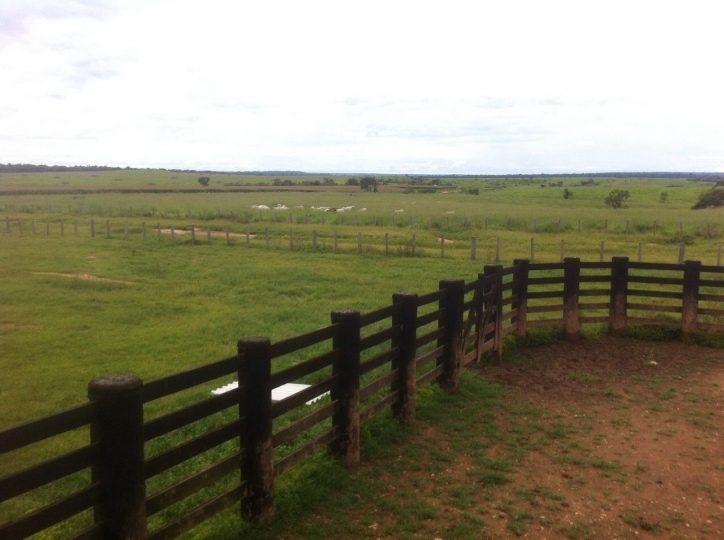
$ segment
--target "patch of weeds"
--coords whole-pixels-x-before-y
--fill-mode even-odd
[[[669,518],[670,521],[674,523],[684,523],[686,522],[686,518],[683,513],[678,512],[674,512]]]
[[[656,432],[657,434],[662,436],[671,437],[675,435],[676,434],[676,430],[672,429],[669,429],[665,430],[660,430]]]
[[[540,500],[551,500],[560,502],[565,500],[565,497],[544,486],[537,486],[532,489],[527,489],[521,488],[515,489],[514,493],[520,498],[531,503],[532,506],[540,506]]]
[[[658,397],[663,400],[668,400],[674,398],[676,395],[676,389],[672,387],[669,388],[669,389],[664,392],[659,394]]]
[[[661,526],[658,523],[650,521],[642,516],[636,516],[632,514],[628,513],[624,513],[622,516],[623,521],[627,524],[641,529],[645,531],[657,533],[661,530]]]
[[[614,460],[610,461],[602,458],[593,458],[589,463],[595,468],[603,470],[619,471],[622,470],[622,464],[618,460]]]
[[[713,411],[689,411],[684,413],[687,421],[696,426],[705,429],[716,429],[718,424],[714,422],[715,414]]]
[[[485,471],[480,471],[475,474],[475,478],[477,482],[484,486],[500,486],[511,482],[510,477],[503,472],[491,470],[487,470]]]
[[[615,389],[608,387],[603,391],[603,395],[606,397],[614,399],[622,397],[620,393],[618,393]]]
[[[515,336],[510,336],[510,348],[513,350],[517,348],[527,348],[554,344],[562,341],[563,336],[559,328],[537,328],[527,332],[525,337]],[[508,345],[507,341],[505,345]]]
[[[477,464],[482,468],[488,469],[496,471],[506,472],[510,472],[513,470],[513,466],[509,460],[502,458],[492,458],[488,456],[482,456],[477,460]]]
[[[406,507],[412,514],[416,519],[423,520],[427,520],[435,518],[437,514],[436,508],[432,505],[426,502],[422,501],[416,501],[410,505]]]
[[[697,331],[687,336],[687,342],[713,348],[724,348],[724,335],[720,332]]]
[[[593,374],[583,371],[576,371],[571,374],[572,378],[581,384],[585,385],[590,384],[596,382],[599,378]]]
[[[712,502],[719,504],[722,500],[715,489],[711,485],[701,483],[697,487],[709,497]]]
[[[646,409],[650,412],[658,413],[663,412],[667,410],[665,407],[660,404],[655,403]]]
[[[617,428],[625,427],[629,427],[632,425],[630,420],[626,419],[618,418],[610,420],[610,424]]]
[[[621,336],[627,338],[644,341],[672,341],[680,339],[681,335],[681,328],[658,325],[630,325],[622,331]]]
[[[472,495],[474,494],[474,489],[471,487],[455,487],[450,490],[450,503],[451,505],[460,509],[466,509],[471,507],[475,503],[475,499]]]
[[[559,530],[563,536],[571,540],[590,539],[594,537],[588,525],[581,522],[577,521],[567,525],[560,527]]]
[[[455,523],[446,528],[446,538],[470,538],[479,537],[479,527],[481,526],[471,523]]]
[[[645,472],[650,468],[645,464],[643,464],[639,462],[638,461],[635,467],[635,472]]]
[[[509,513],[509,520],[506,527],[517,536],[522,536],[527,531],[527,523],[535,519],[535,515],[527,511]]]
[[[563,423],[557,422],[545,429],[545,433],[549,438],[556,439],[561,439],[566,438],[570,430]]]

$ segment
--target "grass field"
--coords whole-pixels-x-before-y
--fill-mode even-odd
[[[644,261],[676,262],[678,243],[686,243],[687,257],[714,264],[724,233],[724,209],[693,211],[689,207],[710,184],[674,179],[596,179],[597,185],[580,186],[581,178],[547,178],[545,183],[523,179],[445,179],[452,184],[432,193],[409,192],[399,185],[383,185],[377,193],[364,192],[336,177],[337,186],[325,191],[280,191],[208,192],[198,187],[197,174],[165,171],[113,171],[101,173],[0,174],[0,367],[4,374],[0,390],[0,428],[84,402],[89,380],[112,373],[133,373],[148,381],[234,354],[238,338],[263,334],[275,341],[328,325],[331,310],[350,308],[366,312],[389,304],[393,291],[431,292],[442,278],[472,279],[495,258],[495,245],[500,238],[502,264],[530,254],[531,237],[535,239],[537,261],[558,261],[561,240],[565,240],[566,255],[597,261],[601,242],[605,241],[606,257],[625,254],[635,260],[639,243],[644,243]],[[631,191],[628,209],[614,210],[602,204],[606,195],[616,187]],[[249,185],[270,181],[270,177],[211,176],[211,187],[224,183]],[[192,246],[189,235],[155,237],[155,224],[179,230],[197,226],[197,243]],[[205,229],[259,235],[247,245],[243,236],[233,238],[230,246],[221,235],[206,244]],[[165,193],[146,193],[133,190],[151,183],[171,190]],[[356,207],[345,213],[311,210],[311,206]],[[254,210],[251,205],[287,205],[286,211]],[[470,260],[470,237],[477,237],[477,261]],[[3,470],[15,470],[23,458],[5,460]],[[440,237],[453,241],[445,246],[445,257],[440,257]],[[384,234],[390,234],[390,254],[384,254]],[[339,237],[340,253],[332,252],[333,234]],[[561,197],[566,186],[575,193],[571,201]],[[417,239],[415,257],[409,252],[412,234]],[[363,253],[357,253],[357,235],[363,236]],[[97,235],[91,239],[89,221],[95,220]],[[263,237],[269,229],[271,249],[266,249]],[[289,230],[295,235],[294,250],[289,247]],[[314,231],[318,236],[317,250],[310,244]],[[128,191],[95,192],[120,186]],[[54,188],[77,189],[75,193],[55,192]],[[105,222],[111,223],[111,237],[106,239]],[[659,202],[661,192],[668,192],[667,203]],[[147,225],[147,239],[141,237],[143,222]],[[477,187],[479,196],[463,192]]]
[[[445,277],[471,279],[494,259],[497,239],[501,242],[501,263],[510,264],[515,257],[530,257],[531,237],[535,237],[535,260],[556,261],[560,256],[560,242],[565,239],[565,255],[598,260],[601,241],[605,241],[605,257],[624,254],[635,260],[639,242],[644,243],[644,260],[675,262],[680,241],[686,243],[687,257],[714,264],[724,231],[724,208],[696,212],[688,209],[707,185],[678,179],[596,179],[597,185],[580,186],[582,178],[442,179],[447,194],[386,192],[368,193],[347,185],[349,192],[135,193],[8,195],[2,188],[20,185],[33,189],[57,185],[77,187],[120,185],[198,186],[196,173],[127,170],[92,173],[0,174],[0,219],[12,219],[11,234],[0,230],[0,325],[5,382],[0,400],[0,425],[6,425],[79,402],[90,378],[111,372],[133,372],[148,380],[234,353],[236,340],[245,335],[268,335],[275,341],[328,323],[330,310],[349,307],[366,311],[388,304],[394,291],[429,292]],[[156,240],[155,223],[179,228],[199,227],[195,246],[188,235]],[[247,248],[244,237],[234,237],[230,247],[221,236],[206,244],[205,227],[259,235]],[[630,190],[629,209],[612,210],[601,201],[616,186]],[[271,176],[210,175],[212,184],[271,182]],[[291,211],[251,211],[250,205],[285,203]],[[339,213],[312,211],[310,206],[352,206],[358,211]],[[477,236],[477,261],[470,261],[470,237]],[[70,278],[57,274],[87,274],[107,281]],[[563,200],[559,181],[573,191],[574,199]],[[89,219],[97,220],[97,238],[90,238]],[[452,241],[440,258],[440,236]],[[468,195],[457,190],[479,187],[481,195]],[[112,223],[112,238],[105,239],[105,219]],[[412,234],[416,239],[417,256],[409,257]],[[338,236],[340,253],[331,252],[335,230]],[[389,234],[390,257],[384,254],[384,234]],[[363,253],[357,254],[357,233],[363,236]],[[148,223],[146,242],[141,239],[141,222]],[[289,250],[289,230],[294,234],[295,250]],[[73,235],[72,221],[79,220],[79,235]],[[61,381],[47,365],[64,371]],[[267,251],[263,237],[268,228],[271,240]],[[59,237],[59,220],[65,223],[65,237]],[[316,252],[311,246],[313,230],[318,236]],[[662,191],[669,193],[666,203],[658,202]],[[14,222],[25,220],[23,235]],[[31,219],[37,220],[35,235],[30,230]],[[124,224],[129,226],[129,239],[125,240]],[[292,177],[297,182],[314,178]],[[342,185],[347,177],[334,177]]]

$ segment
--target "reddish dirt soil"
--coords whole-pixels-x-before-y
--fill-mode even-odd
[[[547,411],[546,425],[561,428],[561,437],[526,454],[516,468],[514,481],[498,491],[493,514],[486,517],[482,538],[516,538],[509,525],[512,516],[499,503],[507,498],[516,499],[515,491],[523,486],[540,496],[531,496],[529,512],[533,515],[519,538],[724,538],[724,446],[722,436],[724,405],[724,351],[676,342],[645,342],[606,338],[599,341],[577,341],[515,351],[500,365],[485,365],[478,369],[487,378],[501,383],[510,389],[505,399]],[[519,414],[506,419],[504,411],[500,423],[508,425],[521,421]],[[563,496],[553,500],[545,498],[549,491]]]

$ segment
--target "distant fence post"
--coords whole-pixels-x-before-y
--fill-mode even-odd
[[[241,476],[249,485],[248,496],[242,500],[241,513],[245,520],[256,523],[262,523],[268,521],[274,513],[274,464],[272,435],[271,368],[271,344],[269,339],[264,337],[252,337],[239,340],[237,347],[241,360],[238,376],[239,384],[243,389],[240,405],[240,416],[244,418],[240,432],[242,452],[241,467]]]
[[[334,246],[333,247],[334,253],[338,253],[338,234],[336,229],[334,232],[334,237],[333,242]]]
[[[685,334],[690,333],[695,331],[697,327],[697,318],[698,302],[699,286],[701,262],[688,260],[684,264],[683,289],[682,312],[682,332]]]
[[[146,539],[147,529],[145,491],[142,380],[132,375],[113,375],[93,380],[88,386],[88,398],[98,404],[98,419],[91,424],[91,443],[98,443],[100,456],[92,468],[92,479],[101,485],[100,503],[95,507],[95,521],[104,523],[101,537],[111,539]]]
[[[386,255],[389,254],[389,233],[385,233],[385,241],[384,239],[385,245],[385,253]]]
[[[475,237],[471,237],[471,260],[476,260],[476,244],[477,238]]]
[[[191,244],[194,245],[195,245],[195,239],[196,241],[195,232],[195,226],[193,225],[192,224],[190,229],[191,235]]]
[[[333,427],[337,429],[337,436],[330,446],[333,453],[346,467],[356,467],[360,462],[360,339],[361,315],[359,311],[351,310],[338,310],[331,313],[332,324],[340,324],[340,330],[333,339],[333,349],[340,349],[339,356],[332,366],[332,375],[338,377],[337,383],[333,385],[330,391],[331,400],[340,402],[333,415],[332,420]]]
[[[401,327],[398,335],[392,339],[392,347],[399,347],[399,352],[392,362],[392,369],[399,369],[399,374],[392,384],[392,391],[399,391],[398,399],[392,405],[393,415],[403,422],[413,422],[415,418],[416,390],[416,368],[415,359],[416,351],[417,307],[418,294],[406,292],[393,293],[393,304],[400,304],[400,309],[392,316],[392,325]]]
[[[457,391],[462,364],[462,344],[464,289],[464,280],[440,280],[439,289],[447,292],[439,301],[439,308],[444,311],[439,321],[439,326],[444,327],[444,333],[438,340],[438,346],[444,346],[443,354],[437,361],[437,365],[443,365],[443,372],[437,377],[438,384],[448,392],[453,392]]]
[[[501,242],[500,237],[496,237],[496,246],[495,263],[499,263],[500,261],[501,247]]]
[[[530,243],[530,261],[533,262],[535,261],[535,239],[536,238],[532,237]]]
[[[684,243],[679,243],[678,246],[678,264],[684,264],[685,258],[685,252],[686,244]]]
[[[513,284],[512,293],[514,297],[517,296],[517,301],[514,306],[517,308],[517,314],[513,322],[516,322],[516,334],[520,337],[525,337],[527,330],[527,305],[529,266],[530,263],[528,259],[514,259],[514,265],[516,268],[513,275]]]
[[[106,220],[106,238],[110,238],[110,221],[108,220]]]
[[[94,238],[95,236],[95,223],[93,219],[91,219],[90,222],[91,237]]]
[[[580,266],[580,259],[576,257],[568,257],[564,259],[564,279],[563,302],[563,312],[565,335],[565,340],[577,340],[580,336],[579,306]]]
[[[627,324],[627,307],[628,269],[629,261],[628,257],[612,257],[611,276],[610,316],[609,328],[611,333],[616,334],[626,328]]]
[[[441,257],[442,258],[444,258],[445,243],[445,239],[444,235],[441,235],[440,241]]]

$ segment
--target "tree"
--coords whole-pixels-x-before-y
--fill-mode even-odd
[[[630,195],[627,190],[616,189],[616,190],[611,191],[604,201],[606,205],[610,206],[614,209],[626,208],[626,202]]]
[[[346,182],[347,185],[359,185],[359,181],[358,179],[354,177],[350,177]]]
[[[572,199],[573,197],[573,192],[567,188],[565,188],[563,192],[563,198],[566,199]]]
[[[198,183],[203,186],[208,186],[210,179],[209,177],[199,177],[198,179]]]
[[[365,176],[360,179],[360,189],[367,191],[372,191],[376,192],[377,190],[378,182],[376,178],[372,176]]]
[[[667,203],[668,201],[668,193],[666,192],[661,192],[660,195],[659,202],[662,203]]]

